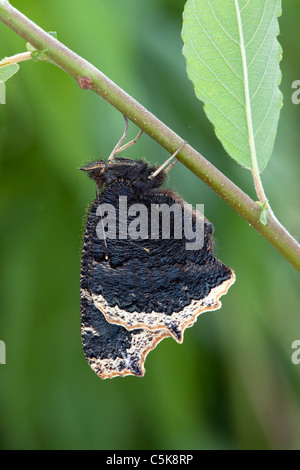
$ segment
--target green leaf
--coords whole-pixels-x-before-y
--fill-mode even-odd
[[[19,65],[17,64],[9,64],[11,65],[1,66],[0,67],[0,82],[4,82],[6,81],[14,75],[19,69]]]
[[[55,31],[48,31],[48,34],[57,39],[57,32]]]
[[[40,57],[43,53],[47,51],[47,48],[46,48],[42,50],[34,50],[31,52],[31,56],[33,61],[38,61]]]
[[[26,44],[27,51],[31,52],[31,56],[33,61],[38,61],[42,55],[43,53],[47,52],[47,48],[40,50],[37,49],[28,42]]]
[[[278,17],[281,12],[281,0],[199,0],[188,0],[185,5],[182,35],[184,43],[183,52],[186,59],[188,76],[193,83],[197,97],[204,102],[204,108],[208,117],[213,124],[217,136],[230,156],[243,166],[252,170],[263,171],[271,155],[277,130],[282,98],[279,88],[281,77],[279,66],[281,55],[281,48],[276,38],[279,32]]]
[[[263,203],[257,201],[257,203],[260,207],[261,208],[260,217],[259,219],[262,224],[265,225],[267,224],[267,217],[268,213],[267,206],[267,201],[266,201]]]

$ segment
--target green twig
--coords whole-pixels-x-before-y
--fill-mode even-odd
[[[6,57],[0,61],[0,67],[3,67],[9,65],[18,63],[24,61],[30,60],[32,59],[31,52],[27,52],[29,51],[22,53],[20,53],[10,57]]]
[[[166,149],[169,153],[173,153],[182,144],[183,139],[163,123],[113,82],[100,71],[87,61],[80,57],[34,23],[12,6],[5,0],[0,0],[0,20],[28,42],[38,51],[43,51],[43,58],[58,66],[73,77],[82,89],[89,89],[95,92],[107,101]],[[276,219],[272,213],[268,213],[267,224],[260,222],[261,207],[217,169],[192,147],[186,144],[176,157],[211,188],[248,222],[286,258],[290,264],[300,271],[300,246],[297,242]]]

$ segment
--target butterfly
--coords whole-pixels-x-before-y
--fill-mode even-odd
[[[83,350],[88,363],[97,375],[103,379],[129,375],[143,376],[145,372],[144,364],[147,355],[164,338],[171,337],[182,344],[185,329],[194,325],[200,313],[221,308],[220,297],[226,293],[235,280],[235,272],[215,257],[213,249],[213,225],[199,212],[186,203],[176,192],[162,187],[167,178],[167,173],[174,164],[170,162],[181,149],[185,142],[166,163],[160,167],[150,165],[147,161],[116,157],[116,155],[136,142],[141,133],[132,141],[120,148],[126,135],[128,123],[125,118],[126,124],[124,134],[106,161],[102,160],[91,163],[81,168],[95,181],[97,189],[96,200],[90,205],[83,242],[81,265],[81,329]]]

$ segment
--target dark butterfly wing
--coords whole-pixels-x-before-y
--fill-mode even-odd
[[[164,338],[169,337],[168,331],[156,329],[154,332],[146,329],[135,329],[129,332],[125,327],[109,323],[102,311],[95,303],[93,296],[93,290],[94,282],[91,282],[93,278],[94,274],[97,270],[93,258],[93,249],[94,243],[99,241],[93,237],[95,226],[95,207],[99,204],[95,202],[88,217],[81,262],[81,330],[83,351],[88,362],[97,375],[103,379],[129,375],[143,376],[145,372],[144,363],[148,352],[155,348],[158,343]],[[102,279],[102,283],[106,281]]]
[[[155,348],[161,340],[170,335],[164,330],[160,330],[152,331],[144,329],[138,329],[130,331],[121,326],[111,324],[106,321],[105,317],[95,306],[91,297],[88,292],[82,289],[81,294],[82,336],[82,343],[85,356],[88,362],[95,373],[103,379],[129,375],[143,376],[145,372],[144,363],[148,352]]]
[[[121,238],[100,240],[95,229],[102,219],[96,214],[99,203],[111,201],[111,197],[104,192],[99,200],[95,202],[91,209],[88,225],[89,235],[89,245],[87,257],[88,271],[88,288],[93,302],[97,309],[102,312],[108,322],[122,326],[129,330],[144,328],[153,331],[166,329],[178,342],[182,342],[185,328],[193,325],[199,314],[209,310],[215,310],[221,307],[220,297],[225,294],[235,279],[234,272],[215,257],[212,250],[211,225],[207,220],[204,225],[204,246],[198,250],[186,250],[187,240],[184,235],[179,239],[122,239]],[[161,193],[147,196],[130,192],[126,188],[129,206],[137,201],[150,209],[151,204],[166,204],[170,206],[179,198]],[[115,206],[118,223],[120,217],[117,204]],[[128,226],[132,220],[128,217]],[[122,193],[119,187],[118,194]],[[171,234],[173,228],[171,223]]]

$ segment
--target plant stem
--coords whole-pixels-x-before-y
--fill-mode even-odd
[[[184,140],[180,137],[129,95],[91,64],[73,52],[30,20],[5,0],[0,0],[0,20],[38,50],[43,50],[43,58],[53,63],[72,76],[82,89],[89,89],[95,92],[107,101],[166,149],[168,152],[172,153],[179,148]],[[268,213],[268,221],[265,226],[259,221],[261,207],[210,163],[198,152],[187,143],[178,154],[177,158],[211,188],[259,232],[287,259],[290,264],[300,271],[300,246],[292,236],[281,226],[272,213]]]
[[[0,67],[9,65],[21,62],[22,61],[26,61],[32,59],[31,52],[27,52],[29,51],[22,53],[20,53],[10,57],[6,57],[0,61]]]
[[[251,107],[250,100],[250,96],[247,61],[241,17],[240,12],[240,7],[237,0],[235,0],[235,6],[236,10],[238,27],[240,39],[240,46],[243,69],[244,84],[245,102],[247,123],[249,139],[249,144],[251,157],[252,167],[252,172],[255,188],[259,201],[263,204],[267,202],[260,176],[259,171],[257,160],[256,150],[253,127]]]

